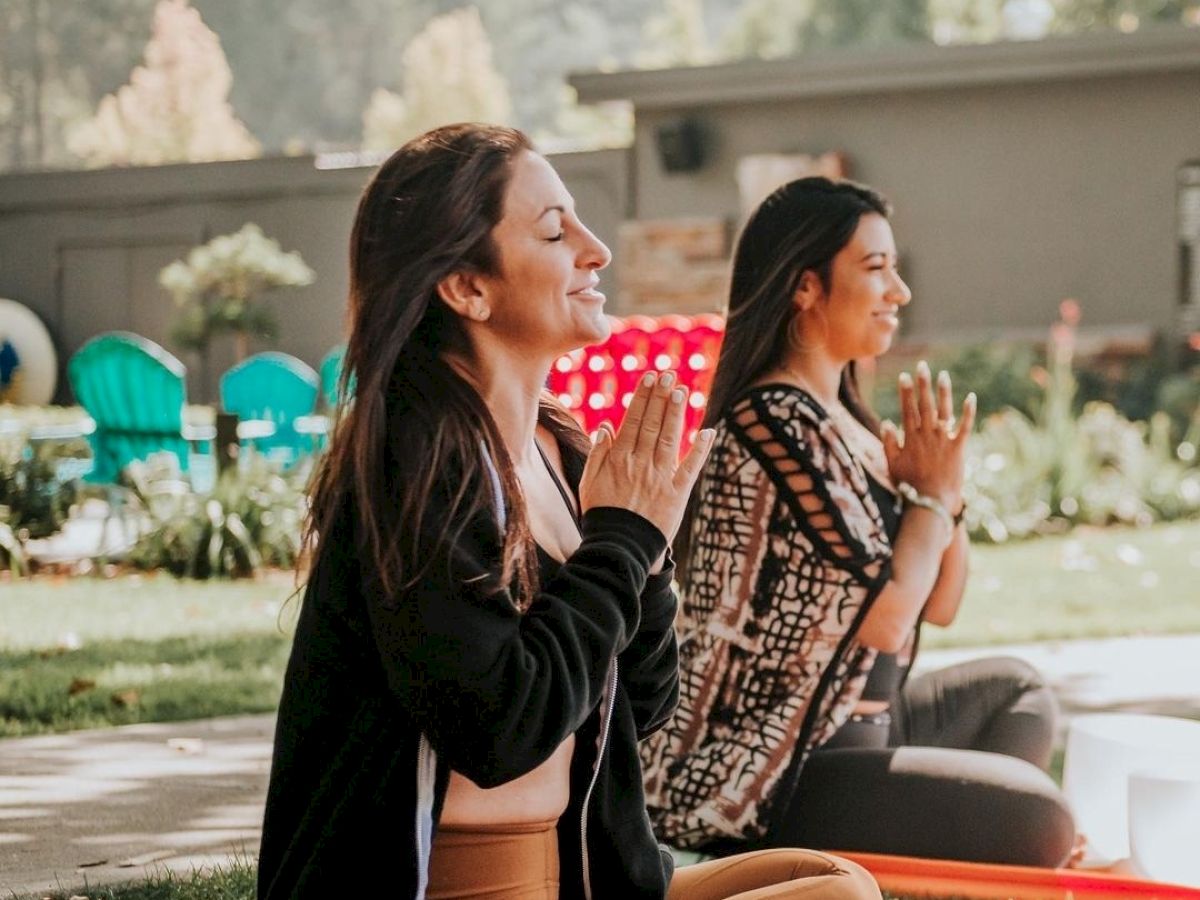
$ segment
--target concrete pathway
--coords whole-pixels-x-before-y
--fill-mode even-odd
[[[183,723],[151,724],[0,741],[0,896],[140,879],[165,866],[183,872],[232,857],[256,855],[271,752],[274,716],[264,715]]]
[[[273,717],[251,716],[186,723],[156,724],[0,741],[0,895],[139,879],[162,867],[181,870],[256,853],[270,759]],[[1200,718],[1200,635],[1190,636],[1078,641],[947,651],[926,650],[920,655],[920,669],[933,668],[984,655],[1007,654],[1025,658],[1042,670],[1060,695],[1067,716],[1098,711],[1154,712]]]

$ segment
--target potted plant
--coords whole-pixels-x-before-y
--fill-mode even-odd
[[[284,252],[277,241],[267,237],[255,223],[248,223],[236,232],[216,237],[207,243],[192,249],[185,260],[176,260],[160,271],[158,283],[170,293],[179,309],[179,317],[172,333],[173,340],[183,348],[196,351],[206,362],[211,341],[220,335],[232,335],[238,362],[247,357],[250,337],[275,338],[278,329],[275,317],[262,298],[265,293],[278,288],[305,286],[312,283],[315,275],[297,252]]]

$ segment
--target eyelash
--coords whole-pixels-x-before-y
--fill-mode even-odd
[[[563,240],[565,235],[565,231],[561,231],[555,236],[547,239],[548,241],[553,242],[557,242]]]

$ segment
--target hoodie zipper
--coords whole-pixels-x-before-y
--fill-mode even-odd
[[[434,798],[437,759],[436,754],[423,732],[419,737],[417,769],[417,791],[415,840],[418,866],[416,900],[424,900],[428,884],[429,862],[432,839],[432,810]]]
[[[587,838],[588,810],[591,797],[598,778],[601,763],[607,746],[615,700],[618,674],[617,659],[613,656],[607,688],[607,698],[602,711],[600,738],[599,747],[591,778],[583,800],[580,823],[582,875],[585,900],[592,900],[592,891],[590,881],[590,868]]]

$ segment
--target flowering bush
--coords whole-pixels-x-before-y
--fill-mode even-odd
[[[1130,421],[1109,403],[1090,402],[1076,415],[1077,382],[1072,368],[1079,308],[1069,300],[1061,308],[1061,320],[1052,327],[1042,396],[1034,416],[1009,408],[987,417],[969,445],[965,494],[968,505],[967,522],[974,538],[992,542],[1063,530],[1074,524],[1149,524],[1155,521],[1200,515],[1200,468],[1196,468],[1196,442],[1200,435],[1200,421],[1193,410],[1193,426],[1179,443],[1174,437],[1171,420],[1166,413],[1155,413],[1147,423]]]
[[[234,334],[239,360],[245,358],[249,336],[274,337],[278,329],[273,314],[262,304],[261,295],[276,288],[305,286],[312,283],[315,275],[297,252],[283,252],[277,241],[266,237],[257,225],[248,223],[235,233],[220,236],[192,250],[186,259],[173,262],[160,272],[158,283],[171,294],[180,310],[180,316],[173,333],[173,339],[183,347],[205,353],[214,336],[224,333]]]

